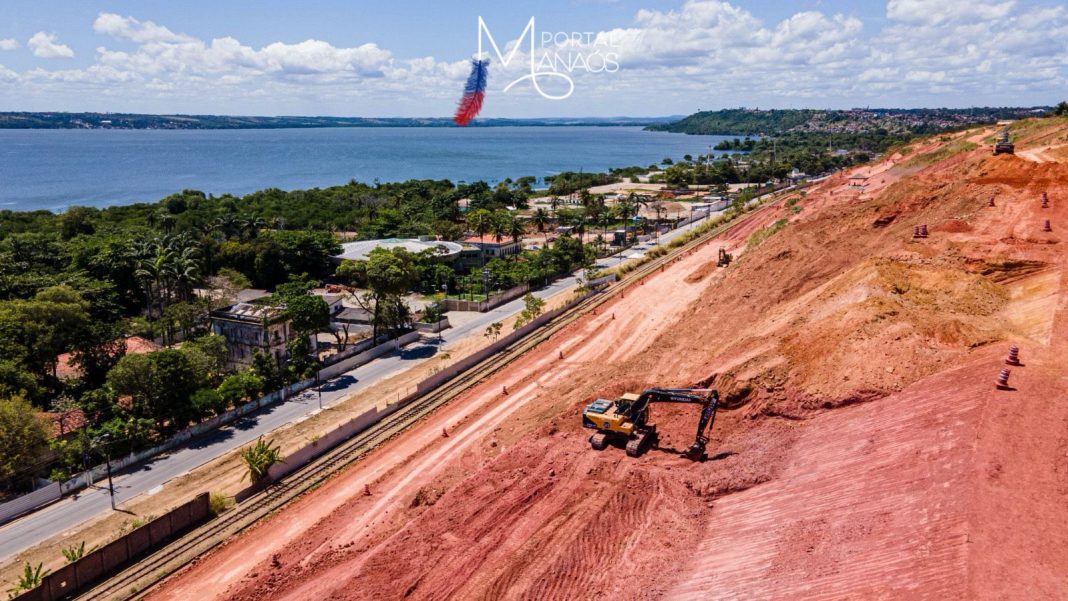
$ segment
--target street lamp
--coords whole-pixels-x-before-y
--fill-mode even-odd
[[[482,272],[483,288],[483,292],[485,296],[488,302],[489,296],[490,272],[487,268],[482,268]]]
[[[446,305],[445,298],[447,298],[448,290],[448,284],[446,282],[442,284],[443,295],[443,299],[441,303],[438,307],[439,313],[437,316],[438,320],[437,321],[439,349],[440,349],[443,339],[441,323],[443,317],[444,309]]]

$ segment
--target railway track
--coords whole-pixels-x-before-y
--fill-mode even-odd
[[[154,586],[216,546],[313,489],[378,446],[404,431],[454,398],[473,387],[586,314],[674,260],[727,231],[755,219],[761,208],[748,215],[713,228],[689,242],[639,267],[598,294],[591,296],[537,330],[476,365],[346,441],[245,501],[238,506],[162,548],[123,571],[76,597],[80,599],[141,599]]]

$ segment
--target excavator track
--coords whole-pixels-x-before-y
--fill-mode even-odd
[[[592,435],[589,440],[592,448],[599,451],[605,449],[608,445],[608,437],[605,433],[599,432]]]
[[[656,435],[655,431],[641,432],[633,439],[628,442],[626,446],[626,454],[630,457],[638,457],[646,451],[651,445],[655,439]]]

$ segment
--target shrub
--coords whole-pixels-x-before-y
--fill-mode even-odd
[[[264,440],[261,435],[254,444],[241,450],[241,456],[248,468],[248,479],[254,483],[260,483],[267,477],[269,468],[275,464],[284,461],[278,445],[272,446],[273,440]]]
[[[209,495],[209,507],[212,514],[217,516],[231,508],[234,504],[234,498],[220,492],[211,492]]]

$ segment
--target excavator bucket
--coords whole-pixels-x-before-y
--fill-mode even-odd
[[[702,461],[705,457],[705,445],[699,442],[694,444],[686,451],[685,456],[688,459],[692,461]]]

